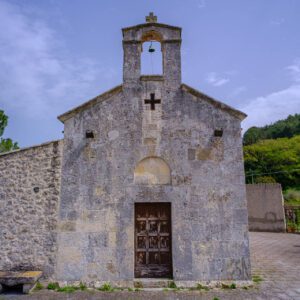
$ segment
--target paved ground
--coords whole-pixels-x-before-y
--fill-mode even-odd
[[[28,295],[6,295],[0,296],[0,300],[26,300],[28,299],[33,300],[87,299],[91,300],[106,299],[120,299],[135,300],[139,299],[146,300],[159,300],[163,299],[167,300],[202,299],[209,300],[274,300],[279,299],[286,300],[300,300],[300,235],[273,233],[251,233],[250,238],[252,269],[252,273],[263,278],[262,282],[247,290],[242,289],[230,290],[215,289],[207,291],[163,291],[113,292],[103,292],[97,291],[89,292],[77,292],[70,294],[61,293],[44,290]]]

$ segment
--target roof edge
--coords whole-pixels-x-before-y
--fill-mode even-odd
[[[63,123],[67,120],[72,117],[79,112],[93,105],[98,101],[103,101],[107,99],[113,95],[114,94],[122,90],[123,86],[122,84],[121,84],[95,97],[76,107],[58,116],[57,118]]]
[[[29,150],[33,148],[36,148],[46,146],[53,143],[58,142],[64,141],[62,140],[64,139],[59,139],[57,140],[53,140],[39,144],[34,145],[18,149],[10,151],[4,152],[5,153],[0,153],[0,157],[5,156],[11,154],[17,153],[23,151]]]
[[[180,27],[174,26],[162,23],[150,22],[152,23],[144,23],[132,26],[122,28],[122,32],[129,31],[127,30],[137,29],[145,27],[157,26],[158,24],[158,27],[170,28],[171,29],[180,30],[181,32],[182,28]]]
[[[181,87],[184,91],[188,92],[193,95],[197,97],[200,97],[211,104],[217,108],[218,108],[227,112],[242,121],[243,120],[247,117],[247,114],[232,107],[207,95],[183,83],[182,82]]]

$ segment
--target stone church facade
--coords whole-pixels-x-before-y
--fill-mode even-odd
[[[41,269],[47,279],[68,282],[82,281],[91,284],[109,282],[125,286],[144,278],[170,278],[181,283],[221,280],[249,280],[250,268],[247,207],[245,189],[242,151],[241,122],[247,115],[211,98],[181,82],[181,28],[158,23],[151,13],[146,23],[123,29],[123,84],[58,117],[64,124],[64,139],[0,155],[0,270]],[[163,75],[141,75],[141,55],[143,43],[149,41],[157,41],[161,43],[163,62]]]

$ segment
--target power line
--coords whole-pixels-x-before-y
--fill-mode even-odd
[[[291,173],[296,171],[300,171],[300,169],[293,169],[289,171],[277,171],[262,173],[246,172],[247,173],[251,173],[248,175],[245,176],[247,177],[253,176],[264,175],[274,174],[283,173]]]

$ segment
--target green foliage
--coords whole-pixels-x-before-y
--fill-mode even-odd
[[[58,283],[56,282],[50,282],[47,287],[47,289],[52,290],[56,290],[60,288]]]
[[[131,288],[126,289],[131,292],[134,290]]]
[[[230,289],[236,289],[236,285],[237,284],[233,283],[230,285]]]
[[[258,275],[253,275],[252,278],[253,282],[258,283],[262,282],[264,280]]]
[[[175,282],[173,281],[172,281],[168,283],[168,288],[175,289],[177,288],[177,286]]]
[[[79,287],[71,286],[63,286],[65,287],[60,287],[57,289],[55,290],[58,292],[72,293],[79,289]]]
[[[296,135],[300,135],[300,114],[296,114],[294,115],[289,115],[286,119],[277,121],[273,124],[262,127],[252,127],[248,129],[245,133],[243,137],[243,145],[251,145],[261,140],[270,139],[284,138],[285,137],[290,138]]]
[[[87,289],[87,287],[84,283],[80,282],[79,288],[82,292],[83,291]]]
[[[76,291],[79,290],[83,291],[87,289],[86,285],[84,283],[80,282],[79,286],[68,286],[60,287],[58,283],[56,282],[52,282],[48,284],[47,289],[52,290],[54,290],[58,292],[62,292],[71,293]]]
[[[5,115],[3,110],[0,110],[0,138],[3,135],[5,127],[7,126],[8,122],[8,117]]]
[[[257,176],[255,181],[257,182],[255,183],[276,183],[276,180],[271,176]]]
[[[265,177],[272,177],[277,182],[281,183],[284,188],[300,186],[300,135],[289,138],[281,138],[274,140],[262,140],[255,144],[244,146],[244,159],[246,175],[246,183],[257,183],[257,177],[263,178],[262,180],[266,179]],[[269,181],[273,179],[268,178]]]
[[[39,282],[38,281],[34,289],[34,290],[38,291],[36,290],[41,290],[45,287]]]
[[[8,152],[9,151],[19,149],[17,142],[14,143],[10,138],[5,139],[1,138],[0,139],[0,153]]]
[[[222,289],[236,289],[236,284],[234,283],[230,284],[230,285],[222,283],[221,285]]]
[[[214,297],[213,300],[221,300],[217,297]]]
[[[202,285],[199,283],[198,285],[197,283],[196,289],[199,290],[203,290],[208,291],[209,289],[209,287],[207,286]]]
[[[108,283],[103,284],[99,289],[98,287],[98,290],[103,291],[109,291],[110,292],[114,290],[110,284]]]
[[[289,205],[300,205],[300,190],[299,190],[295,188],[291,188],[284,191],[283,196],[284,194],[285,203]]]
[[[17,143],[12,141],[10,138],[4,139],[2,136],[6,127],[8,123],[8,118],[5,114],[3,110],[0,110],[0,153],[2,153],[17,149],[19,148]]]

